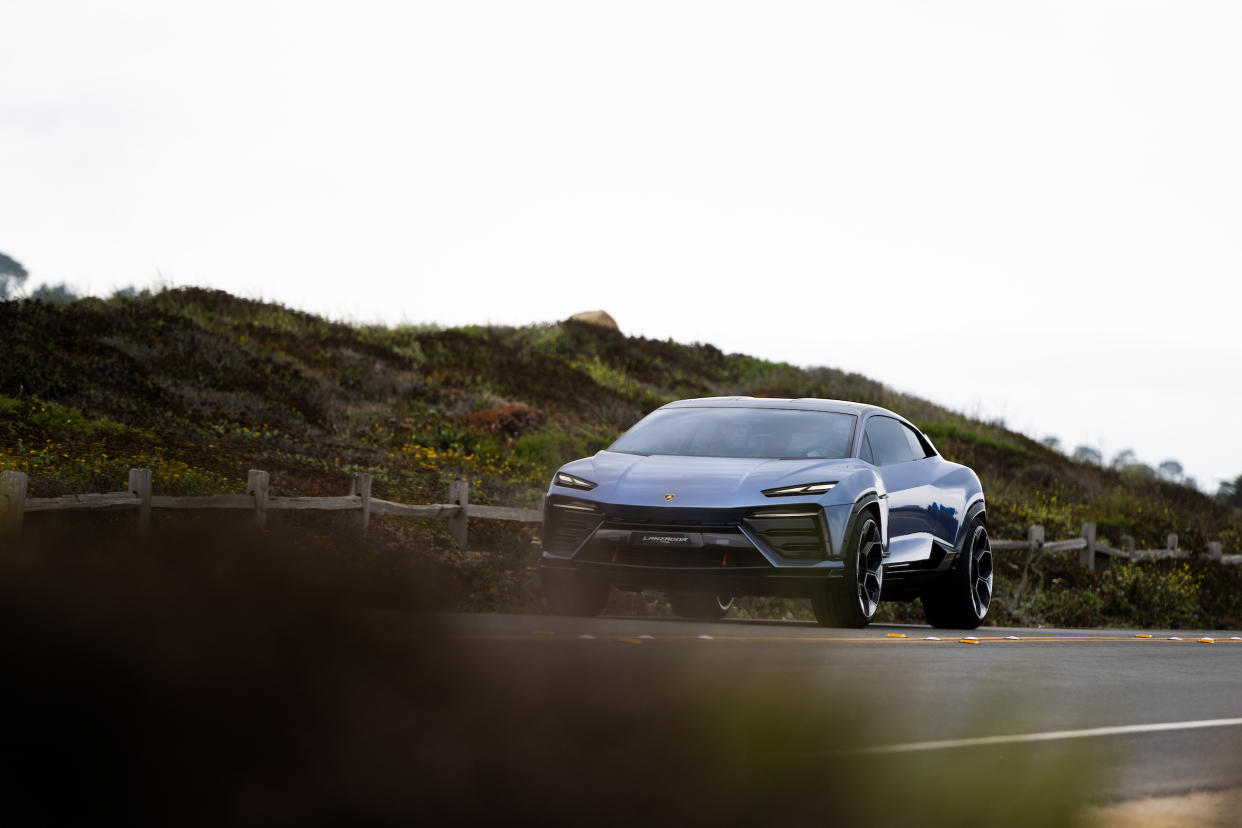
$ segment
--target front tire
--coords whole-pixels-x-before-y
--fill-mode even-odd
[[[862,628],[868,625],[878,608],[883,579],[883,548],[878,524],[870,512],[865,511],[844,546],[847,552],[843,579],[826,581],[812,600],[815,616],[820,626]]]
[[[669,599],[675,613],[682,618],[693,620],[716,621],[721,620],[732,606],[734,598],[702,593],[669,593]]]
[[[572,571],[554,571],[545,569],[541,573],[541,583],[544,600],[550,613],[556,615],[583,617],[591,617],[599,615],[603,610],[610,596],[610,585],[606,582],[592,579]]]
[[[951,629],[972,630],[978,628],[986,616],[991,601],[993,589],[993,561],[989,538],[982,520],[976,517],[969,526],[962,552],[950,571],[926,587],[921,596],[927,622],[934,627]]]

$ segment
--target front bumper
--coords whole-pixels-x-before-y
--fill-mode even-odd
[[[545,509],[542,567],[545,573],[557,572],[602,580],[624,589],[652,588],[668,591],[705,591],[720,594],[804,597],[813,593],[825,579],[843,577],[843,561],[835,554],[832,510],[810,503],[731,509],[652,508],[601,503],[554,496],[548,499]]]

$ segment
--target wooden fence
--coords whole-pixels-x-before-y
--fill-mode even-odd
[[[1029,525],[1027,540],[991,540],[991,547],[996,552],[1025,550],[1037,553],[1051,553],[1077,550],[1079,563],[1089,570],[1095,570],[1098,556],[1135,560],[1151,560],[1163,558],[1191,558],[1191,551],[1179,547],[1178,534],[1167,535],[1166,547],[1158,549],[1136,549],[1134,537],[1126,535],[1121,536],[1122,548],[1115,548],[1097,541],[1096,524],[1089,522],[1083,524],[1079,537],[1046,543],[1044,527],[1040,525]],[[1226,564],[1242,564],[1242,555],[1222,555],[1222,542],[1217,541],[1208,543],[1205,555]]]
[[[534,523],[542,522],[541,510],[470,504],[466,481],[450,482],[448,503],[424,505],[398,503],[371,497],[372,475],[359,473],[353,475],[349,494],[337,497],[286,497],[269,495],[269,472],[250,470],[245,494],[204,496],[152,496],[150,469],[130,469],[128,491],[43,498],[27,498],[28,478],[24,472],[0,471],[0,534],[15,535],[20,533],[25,513],[52,511],[136,510],[138,533],[148,532],[152,509],[231,509],[252,511],[257,524],[264,527],[268,511],[292,510],[357,511],[359,530],[365,533],[372,515],[392,515],[428,519],[449,519],[451,537],[458,548],[468,549],[468,518],[479,518]],[[1084,523],[1079,537],[1046,543],[1043,525],[1030,525],[1026,540],[992,540],[993,551],[1027,551],[1038,554],[1077,550],[1080,564],[1095,570],[1098,556],[1135,560],[1191,557],[1190,551],[1179,548],[1177,534],[1169,534],[1165,549],[1135,550],[1133,537],[1122,536],[1122,548],[1114,548],[1097,541],[1095,523]],[[1242,555],[1221,555],[1221,542],[1211,542],[1204,554],[1225,564],[1242,564]]]
[[[21,533],[24,515],[28,513],[54,511],[134,510],[137,514],[137,529],[140,534],[148,532],[152,509],[202,510],[207,509],[252,510],[257,525],[265,527],[268,511],[288,510],[356,511],[360,531],[366,533],[372,515],[394,515],[417,518],[444,518],[450,520],[450,532],[455,544],[462,549],[468,549],[467,521],[470,517],[533,523],[542,522],[541,510],[469,504],[467,482],[450,482],[448,504],[414,505],[383,500],[371,497],[372,475],[359,473],[353,475],[349,494],[337,497],[276,497],[269,493],[269,473],[261,470],[250,470],[245,494],[177,497],[152,495],[150,469],[130,469],[128,491],[43,498],[27,498],[28,478],[24,472],[0,471],[0,534],[12,536]]]

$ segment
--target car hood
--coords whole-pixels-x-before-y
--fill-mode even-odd
[[[788,485],[839,480],[860,468],[859,461],[850,459],[833,460],[813,459],[767,459],[641,455],[602,451],[593,457],[568,464],[562,470],[595,482],[599,486],[589,494],[592,499],[622,504],[697,507],[715,507],[753,504],[762,490]],[[668,494],[674,494],[675,504],[665,498]]]

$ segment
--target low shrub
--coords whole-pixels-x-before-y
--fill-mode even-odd
[[[487,434],[507,439],[514,439],[530,432],[537,431],[546,421],[545,415],[537,410],[524,405],[510,404],[500,407],[472,413],[465,418],[466,424]]]
[[[1202,578],[1185,563],[1151,562],[1139,563],[1123,561],[1110,564],[1099,577],[1099,592],[1105,614],[1124,623],[1144,627],[1177,629],[1204,626],[1206,619],[1202,618],[1200,610],[1200,587]]]

